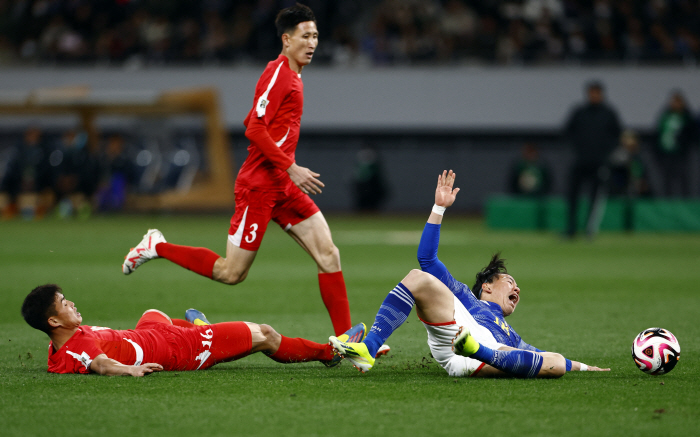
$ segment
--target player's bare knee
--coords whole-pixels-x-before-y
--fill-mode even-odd
[[[250,331],[251,335],[251,341],[254,347],[266,341],[267,337],[263,334],[262,330],[261,325],[255,323],[249,322],[244,322],[248,327]]]
[[[429,284],[434,277],[427,273],[417,269],[412,269],[401,282],[409,289],[414,297],[418,299],[427,289]]]
[[[560,354],[551,352],[546,352],[541,355],[543,355],[544,361],[540,373],[543,377],[552,378],[559,378],[566,374],[566,361],[564,357]]]
[[[242,272],[231,269],[226,269],[218,275],[215,279],[225,284],[230,285],[235,285],[240,283],[244,281],[247,277],[248,271],[244,271]]]
[[[554,377],[558,378],[561,377],[566,374],[566,360],[564,356],[560,354],[556,353],[554,353],[558,362],[558,364],[556,367],[557,372],[556,370]]]
[[[265,337],[264,343],[268,346],[275,349],[278,347],[281,340],[281,335],[275,331],[275,329],[270,326],[265,324],[260,324],[262,325],[258,325],[260,329],[261,334]]]
[[[228,285],[234,285],[238,284],[242,282],[246,279],[247,275],[246,273],[236,273],[238,274],[233,274],[229,275],[225,283]]]
[[[276,335],[280,335],[269,325],[265,324],[261,324],[257,326],[259,326],[262,333],[264,336],[269,337]]]
[[[423,276],[426,273],[418,269],[412,269],[403,279],[401,282],[408,286],[408,284],[416,284],[420,281],[423,280]]]
[[[325,247],[321,250],[320,250],[316,260],[320,270],[328,273],[335,272],[340,270],[340,254],[339,250],[335,245],[331,243],[330,246]]]

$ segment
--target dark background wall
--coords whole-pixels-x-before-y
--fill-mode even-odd
[[[684,90],[694,114],[700,102],[700,70],[696,67],[628,67],[532,68],[464,67],[368,69],[344,69],[313,66],[304,71],[305,105],[301,138],[297,152],[297,162],[320,173],[327,189],[315,199],[324,210],[348,211],[353,208],[352,185],[358,151],[366,146],[376,149],[381,160],[390,194],[381,208],[386,211],[412,211],[422,209],[431,202],[434,182],[439,171],[450,168],[458,173],[458,185],[463,189],[457,209],[478,213],[489,195],[507,191],[507,171],[526,141],[535,141],[553,173],[553,194],[563,194],[570,154],[560,135],[562,125],[572,107],[583,100],[583,87],[588,79],[597,78],[606,84],[609,100],[619,111],[624,127],[637,129],[642,135],[642,150],[650,167],[652,185],[659,192],[659,181],[652,157],[649,152],[657,116],[665,104],[671,89],[678,88]],[[247,154],[242,122],[251,105],[252,90],[260,72],[260,67],[228,67],[224,68],[147,68],[135,71],[113,68],[13,68],[0,70],[0,100],[23,99],[36,88],[87,84],[104,100],[151,99],[161,90],[211,85],[219,90],[226,124],[231,134],[236,170]],[[36,118],[2,117],[0,123],[0,149],[10,143]],[[127,118],[99,120],[102,131],[152,132],[154,128],[142,120]],[[201,120],[184,117],[155,124],[155,129],[169,130],[174,142],[181,136],[179,130],[193,130],[200,137]],[[41,118],[40,123],[54,132],[75,125],[77,120],[71,117]],[[700,189],[700,164],[695,151],[689,163],[693,171],[692,194],[697,196]]]
[[[534,142],[540,149],[541,156],[552,171],[552,195],[563,195],[566,188],[568,169],[572,156],[559,132],[514,132],[507,133],[464,132],[446,135],[418,133],[356,134],[303,134],[297,153],[297,163],[319,172],[326,187],[321,195],[313,198],[322,209],[330,211],[348,211],[353,209],[353,180],[357,164],[357,154],[364,147],[371,146],[377,151],[389,189],[389,196],[382,206],[381,211],[397,212],[426,210],[432,203],[437,175],[444,169],[453,169],[458,175],[457,184],[461,189],[459,202],[453,207],[456,211],[481,213],[485,200],[491,195],[508,192],[508,170],[519,155],[524,142]],[[649,166],[651,183],[655,192],[660,193],[660,181],[649,146],[653,138],[649,133],[641,136],[643,158]],[[693,195],[698,196],[700,188],[700,155],[695,151],[688,165],[693,169]],[[245,137],[234,134],[233,141],[237,166],[247,154]]]

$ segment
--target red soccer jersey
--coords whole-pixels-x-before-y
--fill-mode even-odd
[[[300,75],[290,68],[288,58],[281,54],[277,59],[269,63],[257,83],[253,107],[244,121],[246,128],[246,137],[252,142],[248,148],[249,154],[238,173],[236,184],[251,189],[258,189],[264,191],[285,191],[291,181],[285,170],[294,163],[296,146],[299,138],[300,122],[303,110],[303,85]]]
[[[200,340],[197,330],[190,330],[172,325],[160,324],[150,329],[128,330],[116,330],[101,327],[81,326],[78,330],[58,351],[54,351],[53,344],[49,344],[48,361],[48,371],[52,373],[90,373],[89,367],[93,359],[103,353],[108,357],[126,365],[140,365],[144,363],[159,363],[167,370],[190,370],[196,368],[199,363],[194,361]]]

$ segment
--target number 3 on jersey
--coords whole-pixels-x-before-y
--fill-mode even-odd
[[[255,240],[257,236],[256,232],[258,228],[258,227],[257,223],[254,223],[250,225],[251,230],[249,234],[245,236],[245,240],[247,243],[251,243]]]

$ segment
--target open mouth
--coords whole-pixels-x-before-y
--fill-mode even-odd
[[[519,299],[519,295],[516,293],[514,293],[508,296],[509,300],[513,305],[514,306],[518,303]]]

